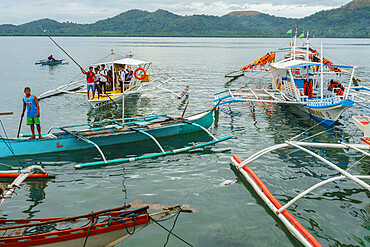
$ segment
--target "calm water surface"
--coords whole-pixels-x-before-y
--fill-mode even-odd
[[[217,117],[213,132],[217,136],[233,135],[233,139],[196,152],[95,169],[75,170],[74,165],[100,158],[96,150],[46,155],[20,159],[25,165],[41,163],[47,171],[56,175],[56,179],[45,182],[26,182],[14,198],[5,201],[1,208],[0,217],[15,218],[69,216],[117,206],[139,199],[144,201],[171,205],[176,204],[188,204],[200,210],[193,214],[181,214],[174,231],[195,246],[300,246],[273,216],[242,179],[237,178],[230,166],[229,157],[236,153],[243,159],[260,150],[290,138],[316,124],[307,118],[290,112],[284,108],[266,104],[236,104],[222,107]],[[233,85],[241,85],[247,77],[229,82],[223,75],[248,63],[270,51],[288,44],[288,39],[167,38],[78,38],[56,37],[56,41],[86,68],[96,62],[109,60],[110,48],[114,47],[115,53],[123,55],[131,51],[139,58],[151,61],[164,73],[168,73],[175,77],[180,88],[190,84],[188,114],[196,113],[212,106],[213,93]],[[80,70],[73,64],[51,67],[34,65],[36,61],[53,54],[57,58],[67,58],[47,37],[0,37],[1,69],[0,111],[14,111],[14,115],[1,117],[8,135],[12,137],[16,135],[22,107],[23,87],[30,86],[36,95],[66,83],[78,77]],[[349,181],[340,181],[321,188],[295,204],[290,210],[311,233],[325,246],[370,246],[369,197],[363,189]],[[291,150],[282,150],[266,156],[250,165],[283,204],[301,191],[314,184],[337,174],[333,170],[303,153]],[[121,109],[91,110],[82,95],[69,94],[40,101],[42,127],[44,131],[53,126],[82,123],[112,117],[119,117]],[[318,48],[324,42],[324,53],[329,59],[335,57],[335,62],[356,65],[362,78],[370,81],[369,39],[313,39],[313,45]],[[176,116],[181,115],[186,100],[177,100],[168,92],[144,91],[141,97],[127,101],[126,116],[156,112]],[[351,151],[321,149],[318,153],[344,168],[355,165],[350,171],[356,174],[370,175],[369,160]],[[152,225],[121,244],[121,246],[163,246],[168,234],[157,226]],[[116,158],[134,154],[157,152],[156,148],[140,144],[112,147],[104,150],[109,158]],[[357,106],[346,113],[345,141],[359,143],[360,134],[350,123],[350,117],[354,114],[369,114],[369,109]],[[206,135],[193,135],[163,141],[166,146],[182,146],[194,141],[208,140]],[[341,138],[343,125],[339,124],[334,129],[312,141],[334,142]],[[183,246],[181,242],[171,236],[168,246]],[[223,186],[219,184],[228,179],[236,181],[235,185]],[[13,159],[1,159],[1,163],[18,165]],[[308,132],[306,136],[325,130],[319,127]],[[25,123],[22,128],[23,133],[30,133]],[[173,225],[171,220],[163,224],[169,228]]]

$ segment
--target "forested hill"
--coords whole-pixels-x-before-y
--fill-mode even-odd
[[[301,19],[278,17],[254,11],[235,11],[221,17],[204,15],[180,16],[167,11],[160,9],[154,12],[150,12],[141,10],[130,10],[114,17],[98,21],[91,24],[80,24],[68,22],[61,23],[50,19],[42,19],[19,25],[0,25],[0,35],[44,35],[49,34],[54,35],[81,36],[179,36],[232,37],[287,37],[286,31],[293,28],[298,28],[298,30],[309,30],[311,35],[318,37],[354,37],[369,38],[370,9],[370,0],[353,0],[353,1],[339,8],[319,12]]]

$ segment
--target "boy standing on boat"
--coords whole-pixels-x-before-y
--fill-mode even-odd
[[[21,116],[23,118],[25,110],[27,109],[27,125],[30,125],[32,136],[28,139],[35,139],[35,133],[34,124],[36,124],[36,126],[39,136],[40,139],[44,139],[41,134],[41,130],[40,121],[39,116],[40,118],[40,109],[37,97],[35,95],[31,95],[31,90],[28,86],[24,89],[24,93],[27,95],[23,98],[23,110]]]
[[[87,92],[88,100],[90,99],[89,94],[90,89],[91,89],[93,97],[91,98],[94,98],[95,94],[95,88],[94,81],[95,75],[93,71],[93,67],[89,67],[89,71],[86,72],[81,68],[82,73],[87,75]]]

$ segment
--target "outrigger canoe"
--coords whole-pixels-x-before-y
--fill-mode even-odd
[[[213,124],[213,109],[184,118],[172,118],[164,114],[160,115],[152,115],[125,119],[125,123],[122,127],[122,119],[108,120],[85,124],[50,128],[46,134],[43,134],[44,139],[28,139],[27,134],[19,138],[4,138],[0,143],[0,158],[9,157],[13,155],[20,156],[32,155],[86,149],[96,147],[102,156],[105,164],[107,162],[103,153],[99,148],[104,146],[127,143],[132,143],[142,141],[149,141],[149,145],[156,145],[161,149],[161,154],[165,155],[188,150],[183,148],[180,150],[165,152],[157,139],[161,138],[194,133],[200,131],[206,131],[214,140],[209,142],[191,146],[189,150],[195,148],[201,147],[229,139],[231,136],[224,137],[219,139],[215,138],[207,129]],[[52,133],[55,129],[59,132]],[[105,126],[96,126],[105,124]],[[79,130],[75,129],[83,128]]]
[[[52,247],[57,246],[81,247],[82,246],[96,247],[105,246],[115,246],[137,232],[154,222],[169,215],[181,212],[182,208],[179,206],[169,207],[159,212],[150,214],[148,213],[149,206],[147,206],[133,210],[120,211],[130,207],[130,205],[114,208],[78,216],[70,217],[49,218],[37,219],[0,219],[0,245],[11,247],[44,246]]]
[[[41,65],[50,65],[50,66],[54,65],[58,65],[63,63],[64,59],[59,59],[61,60],[55,60],[51,61],[45,60],[41,60],[35,63],[36,65],[40,64]],[[66,63],[68,63],[67,61]]]

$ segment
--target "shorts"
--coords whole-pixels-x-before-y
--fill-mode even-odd
[[[102,91],[103,89],[105,93],[106,91],[106,82],[99,82],[99,87],[97,87],[97,91],[101,93],[102,93]]]
[[[96,91],[95,90],[95,86],[94,83],[87,83],[87,91],[88,93],[91,87],[92,92]]]
[[[30,117],[32,118],[27,118],[27,125],[34,125],[32,124],[40,125],[40,121],[39,117]]]

